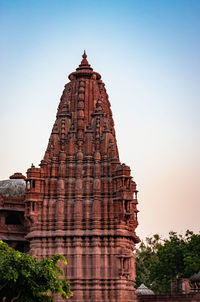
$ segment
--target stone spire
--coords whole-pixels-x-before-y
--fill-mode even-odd
[[[135,233],[137,225],[137,192],[135,183],[130,175],[130,167],[120,163],[111,109],[106,89],[99,73],[93,71],[88,62],[86,52],[78,68],[69,75],[70,82],[66,84],[58,108],[56,118],[45,154],[39,168],[31,167],[27,173],[26,206],[26,217],[29,222],[30,230],[26,238],[30,240],[30,252],[37,257],[43,257],[50,256],[56,253],[60,253],[66,256],[68,261],[66,275],[70,282],[74,296],[71,301],[96,302],[113,301],[136,301],[134,286],[135,282],[135,260],[133,252],[135,245],[139,240]]]

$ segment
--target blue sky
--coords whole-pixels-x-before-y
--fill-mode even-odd
[[[142,238],[158,232],[164,235],[171,230],[182,232],[189,228],[199,232],[199,220],[200,140],[199,133],[200,91],[199,87],[200,79],[200,0],[161,0],[157,1],[143,0],[110,1],[50,0],[36,1],[0,0],[0,42],[1,46],[0,67],[0,125],[1,129],[0,168],[0,179],[6,179],[17,170],[25,173],[32,162],[37,165],[43,157],[61,94],[69,73],[75,70],[80,62],[82,53],[86,49],[89,62],[95,70],[101,74],[109,95],[115,122],[119,150],[121,161],[131,166],[134,178],[138,184],[139,193],[139,234]]]

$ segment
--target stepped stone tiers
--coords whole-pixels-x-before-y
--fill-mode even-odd
[[[114,124],[107,93],[99,73],[93,71],[88,63],[85,51],[82,60],[77,70],[69,75],[70,82],[66,84],[58,107],[56,119],[50,137],[47,149],[39,169],[34,166],[27,170],[26,191],[26,206],[25,215],[29,223],[29,231],[26,237],[30,242],[30,253],[40,258],[59,253],[65,255],[67,259],[66,276],[69,280],[74,294],[72,301],[81,302],[103,302],[107,301],[128,302],[136,301],[135,288],[135,260],[133,252],[136,244],[139,240],[135,233],[135,229],[138,225],[137,218],[137,195],[136,184],[130,175],[130,167],[120,163],[115,135]],[[62,301],[61,297],[56,301]]]

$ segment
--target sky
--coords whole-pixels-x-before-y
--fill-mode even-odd
[[[55,118],[57,108],[64,86],[68,81],[68,74],[75,70],[80,63],[83,50],[87,52],[89,62],[95,71],[101,74],[109,96],[115,124],[120,160],[131,167],[132,175],[138,186],[139,209],[137,234],[143,239],[157,233],[165,237],[172,230],[182,234],[188,229],[199,232],[200,194],[200,75],[200,0],[75,0],[0,0],[0,7],[0,142],[0,179],[8,179],[15,171],[25,173],[32,163],[38,165],[43,157]]]

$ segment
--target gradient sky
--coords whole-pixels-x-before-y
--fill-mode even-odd
[[[0,179],[6,179],[17,170],[25,174],[31,163],[38,165],[45,152],[61,94],[64,86],[68,81],[67,77],[80,63],[83,50],[86,49],[89,62],[95,70],[101,74],[109,95],[113,113],[121,162],[131,166],[133,176],[138,185],[139,195],[139,226],[137,232],[141,239],[156,233],[166,236],[171,229],[183,234],[187,228],[196,232],[200,231],[200,137],[199,133],[200,99],[200,0],[119,0],[81,0],[23,0],[0,0],[0,44],[1,49],[0,62],[0,143]]]

